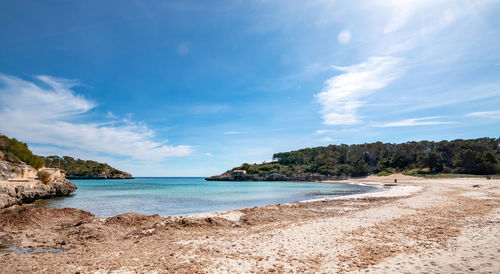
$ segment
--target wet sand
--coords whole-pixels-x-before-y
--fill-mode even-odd
[[[0,213],[0,242],[5,246],[16,246],[18,253],[4,249],[0,253],[1,273],[50,272],[181,272],[185,273],[236,272],[374,272],[382,273],[459,272],[500,273],[500,212],[500,181],[481,179],[423,179],[398,175],[398,186],[391,186],[388,191],[362,195],[356,198],[301,202],[185,217],[166,217],[125,214],[110,218],[98,218],[89,213],[74,209],[27,208],[16,212],[6,211]],[[355,181],[361,183],[383,185],[394,181],[393,177],[371,177]],[[47,252],[29,253],[38,247]]]

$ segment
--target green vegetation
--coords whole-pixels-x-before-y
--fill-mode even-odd
[[[44,166],[45,162],[43,158],[32,153],[29,149],[27,144],[19,141],[14,138],[9,138],[4,135],[0,135],[0,150],[4,151],[4,156],[5,160],[13,163],[17,163],[24,162],[30,165],[36,169],[38,169]]]
[[[74,159],[74,158],[67,156],[63,156],[62,158],[58,156],[49,156],[45,158],[45,162],[47,167],[56,168],[60,168],[66,171],[67,177],[72,178],[82,177],[89,178],[112,178],[121,176],[128,177],[132,177],[128,173],[118,170],[112,167],[105,163],[100,163],[95,161],[89,160]]]
[[[375,175],[380,176],[388,176],[394,173],[390,173],[386,171],[382,171],[378,173]]]
[[[37,174],[38,179],[43,183],[46,184],[48,184],[50,179],[50,174],[48,172],[44,171],[39,171]]]
[[[323,147],[308,148],[290,152],[278,153],[273,155],[273,162],[258,164],[244,164],[233,169],[241,169],[246,170],[248,174],[259,174],[276,172],[291,175],[314,173],[335,176],[364,176],[370,174],[376,174],[383,176],[402,171],[406,175],[421,176],[436,174],[471,174],[480,175],[500,173],[500,138],[479,138],[479,139],[444,141],[437,142],[425,141],[396,144],[378,142],[374,143],[355,145],[331,145]]]
[[[89,160],[87,161],[79,159],[75,160],[74,158],[67,156],[61,158],[58,156],[52,156],[44,157],[33,154],[29,149],[27,144],[19,141],[14,138],[9,138],[4,135],[0,135],[0,152],[3,152],[3,159],[9,162],[17,164],[24,162],[38,170],[43,167],[56,168],[60,168],[66,171],[67,177],[92,178],[133,178],[130,174],[116,169],[104,163],[101,163]],[[39,171],[38,176],[43,182],[45,177],[47,178],[48,173]]]

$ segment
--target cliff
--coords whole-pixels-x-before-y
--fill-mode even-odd
[[[65,196],[76,190],[76,186],[65,178],[65,173],[59,169],[43,168],[39,171],[25,163],[14,163],[3,160],[4,153],[0,152],[0,209],[16,205],[20,205],[24,203],[30,203],[36,200],[56,197]]]

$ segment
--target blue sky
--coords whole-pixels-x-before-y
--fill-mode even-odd
[[[0,132],[28,143],[36,153],[43,155],[66,155],[105,162],[139,176],[205,176],[219,173],[245,162],[270,161],[273,153],[314,146],[345,143],[350,144],[376,141],[395,142],[500,136],[500,1],[484,0],[467,1],[391,0],[357,1],[294,1],[24,1],[1,1],[0,21]]]

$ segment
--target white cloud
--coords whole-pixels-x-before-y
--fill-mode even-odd
[[[73,93],[70,88],[78,84],[77,81],[64,79],[60,79],[47,76],[37,76],[36,78],[51,87],[50,90],[42,88],[31,82],[25,81],[15,77],[0,74],[0,82],[5,86],[0,88],[0,105],[2,108],[2,112],[10,111],[11,112],[17,112],[32,116],[41,119],[60,119],[66,117],[74,117],[87,112],[96,106],[93,102]],[[65,102],[63,103],[54,103],[56,102]]]
[[[366,103],[362,99],[377,90],[385,87],[394,80],[401,74],[402,70],[400,66],[401,59],[389,56],[383,57],[372,57],[363,63],[346,67],[334,67],[344,73],[326,80],[326,85],[322,92],[315,95],[318,101],[322,106],[321,112],[325,125],[352,125],[358,123],[360,120],[358,116],[357,110]]]
[[[392,11],[392,15],[389,22],[384,29],[384,33],[391,33],[403,29],[407,25],[409,20],[416,11],[422,8],[426,7],[430,4],[435,4],[439,1],[421,0],[397,0],[393,1],[387,1]]]
[[[447,9],[447,11],[446,9],[443,15],[443,18],[445,22],[450,23],[456,20],[457,16],[457,12],[451,9]]]
[[[32,82],[0,73],[0,132],[10,136],[36,143],[57,146],[61,146],[86,152],[101,153],[129,157],[140,160],[163,160],[168,157],[189,155],[193,148],[186,145],[172,146],[166,145],[162,142],[154,141],[154,132],[142,123],[133,122],[128,119],[124,119],[116,125],[111,125],[104,123],[80,122],[81,118],[88,114],[96,105],[91,101],[73,92],[71,88],[78,85],[77,81],[45,76],[36,76],[45,85],[38,85]]]
[[[473,112],[466,114],[466,116],[471,117],[477,117],[493,119],[500,119],[500,111],[484,111],[482,112]]]
[[[439,116],[434,116],[432,117],[412,118],[399,121],[380,124],[377,124],[374,126],[379,127],[403,127],[420,126],[433,125],[437,125],[454,124],[454,122],[440,121],[436,121],[436,119],[439,119],[443,117]]]
[[[334,139],[333,139],[328,136],[325,136],[317,140],[319,142],[326,143],[330,143],[334,141]]]
[[[390,33],[398,30],[403,27],[406,23],[411,13],[411,10],[409,5],[396,4],[393,8],[393,15],[392,15],[389,23],[384,29],[384,33]],[[402,3],[406,1],[404,1],[396,1],[393,3]]]
[[[328,133],[336,131],[334,130],[328,130],[322,129],[324,130],[316,130],[315,133],[319,135],[325,134]]]
[[[351,38],[351,32],[347,30],[345,30],[340,33],[339,34],[337,38],[338,42],[342,44],[348,44],[350,42]]]

